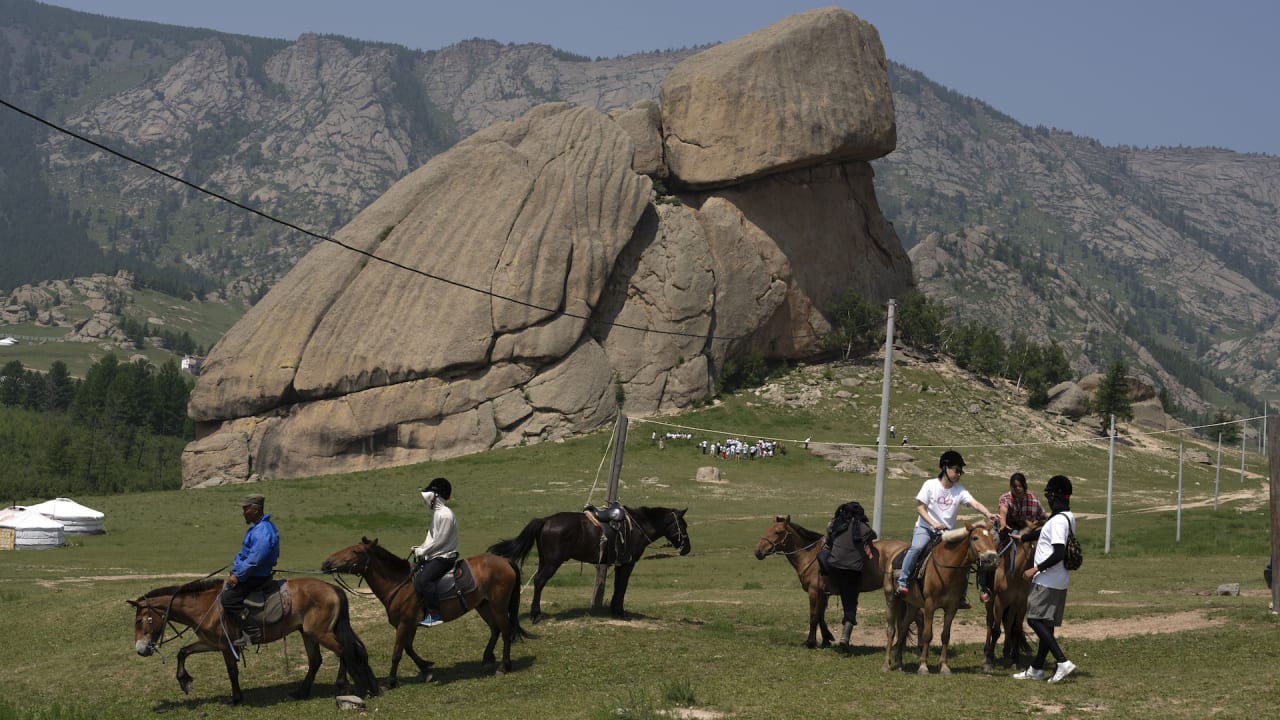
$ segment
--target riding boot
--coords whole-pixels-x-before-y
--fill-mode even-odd
[[[843,625],[838,646],[847,652],[849,649],[851,635],[854,625],[852,622],[846,621]]]

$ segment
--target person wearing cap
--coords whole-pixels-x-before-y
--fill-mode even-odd
[[[419,624],[426,627],[437,625],[442,622],[434,591],[436,582],[454,567],[458,557],[458,534],[454,514],[446,503],[451,497],[451,483],[443,477],[436,477],[421,492],[422,498],[432,513],[432,525],[422,545],[412,547],[411,551],[415,562],[413,584],[425,614]]]
[[[245,532],[240,551],[236,555],[220,596],[225,618],[233,625],[241,629],[241,635],[233,642],[242,646],[253,641],[241,623],[246,606],[244,601],[252,592],[263,589],[271,582],[274,567],[279,557],[279,534],[269,515],[264,513],[265,496],[258,494],[252,494],[245,497],[241,503],[244,520],[250,526]]]
[[[939,463],[940,470],[938,477],[927,480],[916,495],[916,510],[918,517],[913,530],[911,546],[905,553],[897,589],[898,594],[904,597],[909,594],[908,582],[914,571],[919,555],[935,536],[954,527],[960,506],[964,505],[974,508],[995,523],[998,519],[959,483],[965,463],[959,452],[949,449],[941,455]],[[959,607],[968,608],[969,604],[966,598]]]
[[[1028,598],[1026,621],[1041,642],[1028,668],[1012,676],[1016,679],[1045,680],[1045,673],[1043,668],[1048,654],[1052,653],[1057,663],[1054,675],[1048,679],[1048,683],[1058,683],[1075,671],[1076,665],[1068,659],[1056,640],[1054,628],[1062,624],[1069,581],[1069,572],[1064,564],[1068,534],[1075,532],[1075,518],[1069,507],[1073,483],[1064,475],[1055,475],[1045,485],[1044,496],[1051,510],[1051,516],[1040,529],[1036,544],[1033,566],[1027,569],[1026,574],[1032,583]]]

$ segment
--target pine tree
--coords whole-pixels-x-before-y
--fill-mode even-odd
[[[1132,420],[1133,416],[1127,373],[1127,366],[1120,360],[1113,362],[1098,389],[1093,402],[1093,412],[1105,420],[1113,414],[1117,419],[1127,421]]]

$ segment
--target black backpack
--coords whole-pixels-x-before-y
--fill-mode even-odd
[[[829,530],[827,536],[827,546],[831,548],[835,539],[849,530],[855,519],[869,526],[870,522],[860,504],[856,501],[851,501],[838,506],[832,520],[829,525]]]

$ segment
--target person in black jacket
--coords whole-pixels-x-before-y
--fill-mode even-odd
[[[827,547],[830,551],[827,566],[828,581],[839,594],[843,608],[843,626],[839,644],[847,648],[853,627],[857,624],[857,612],[862,573],[866,562],[872,555],[872,542],[877,537],[860,504],[856,502],[850,502],[840,506],[827,528]]]

